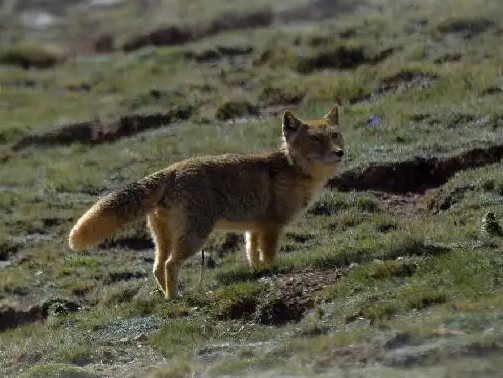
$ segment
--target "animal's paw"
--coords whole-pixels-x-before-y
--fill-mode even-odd
[[[158,288],[154,289],[149,292],[149,295],[160,295],[164,296],[166,295],[164,291],[162,289]]]
[[[183,298],[182,294],[178,293],[173,295],[170,295],[166,293],[165,295],[165,299],[168,301],[178,301],[183,299]]]

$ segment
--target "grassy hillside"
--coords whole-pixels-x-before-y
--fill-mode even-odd
[[[97,2],[48,0],[36,2],[0,2],[0,365],[0,371],[9,377],[316,377],[495,377],[503,366],[503,231],[497,227],[503,224],[503,111],[500,106],[503,95],[503,8],[495,1],[293,0],[286,2],[124,0],[104,5]],[[262,151],[279,145],[281,113],[287,108],[304,118],[322,116],[335,100],[341,102],[348,156],[338,177],[331,182],[306,216],[288,230],[277,262],[271,270],[251,271],[246,264],[242,235],[213,233],[206,247],[208,255],[202,289],[198,287],[201,260],[196,256],[183,271],[180,283],[183,299],[168,303],[158,291],[152,275],[153,245],[142,222],[126,227],[97,249],[80,254],[69,251],[66,237],[75,220],[104,193],[183,158],[199,154]]]

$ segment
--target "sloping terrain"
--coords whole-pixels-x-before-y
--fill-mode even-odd
[[[5,1],[0,1],[0,348],[0,372],[7,377],[327,377],[496,377],[503,367],[503,228],[503,112],[500,105],[503,97],[503,8],[493,0],[427,2],[375,0],[294,0],[283,2],[123,0]],[[290,108],[303,118],[320,117],[336,100],[344,105],[343,122],[349,157],[311,210],[285,234],[279,260],[272,269],[253,271],[246,267],[242,235],[214,233],[205,248],[205,274],[199,289],[200,259],[197,255],[182,272],[182,299],[167,303],[158,291],[152,277],[153,245],[143,222],[129,226],[91,252],[71,253],[65,240],[73,223],[100,195],[187,156],[212,153],[260,151],[278,146],[281,112]]]

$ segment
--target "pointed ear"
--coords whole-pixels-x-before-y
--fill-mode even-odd
[[[328,120],[331,125],[339,125],[339,107],[337,104],[323,117]]]
[[[283,115],[283,123],[282,121],[283,133],[286,135],[290,135],[296,133],[302,126],[302,121],[295,116],[291,111],[287,110],[286,110]]]

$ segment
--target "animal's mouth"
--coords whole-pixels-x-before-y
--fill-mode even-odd
[[[323,157],[325,164],[334,164],[342,162],[345,156],[345,153],[343,149],[339,149],[335,151],[331,151],[330,153],[326,153]]]
[[[316,165],[320,164],[321,165],[332,165],[340,163],[344,160],[344,156],[340,156],[333,154],[329,154],[331,155],[320,156],[316,156],[308,157],[307,159],[310,163],[311,164]]]
[[[342,162],[343,158],[338,156],[331,156],[324,159],[323,164],[334,164]]]

